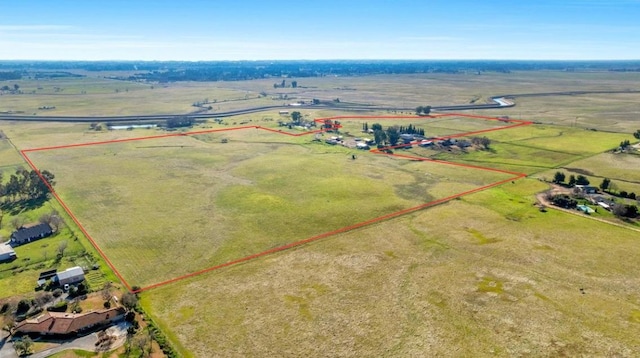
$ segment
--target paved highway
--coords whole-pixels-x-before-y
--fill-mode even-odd
[[[341,103],[334,105],[323,104],[294,106],[288,105],[278,105],[254,107],[244,109],[222,112],[208,113],[143,115],[121,116],[49,116],[0,114],[0,120],[11,121],[67,122],[108,122],[112,123],[119,122],[149,122],[165,120],[178,117],[186,117],[194,119],[203,119],[229,117],[246,114],[273,110],[294,109],[302,108],[307,109],[328,108],[347,111],[369,111],[373,110],[388,111],[413,111],[415,108],[405,108],[350,104]],[[593,94],[632,93],[640,93],[640,90],[625,90],[621,91],[580,91],[510,94],[490,97],[490,103],[482,104],[472,104],[441,106],[432,106],[432,111],[454,111],[494,109],[516,106],[512,99],[519,97],[554,96]]]

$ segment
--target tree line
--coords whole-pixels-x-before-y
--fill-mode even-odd
[[[32,200],[45,199],[50,190],[35,170],[29,171],[23,168],[18,168],[14,174],[11,174],[6,183],[3,179],[1,171],[0,174],[0,199],[4,203],[13,203],[24,200]],[[55,183],[54,179],[55,175],[44,169],[40,174],[52,187]]]

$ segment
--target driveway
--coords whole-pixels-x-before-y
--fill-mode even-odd
[[[9,335],[9,333],[3,330],[0,330],[0,358],[18,358],[18,356],[14,348],[12,342],[8,341]]]

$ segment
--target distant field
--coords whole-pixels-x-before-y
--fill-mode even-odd
[[[58,183],[56,190],[130,284],[142,287],[303,239],[372,219],[506,179],[514,175],[428,162],[418,162],[373,155],[358,155],[357,161],[351,158],[356,151],[311,141],[312,137],[301,144],[298,138],[288,142],[283,136],[254,129],[116,143],[28,153],[33,162],[56,173]],[[181,257],[180,265],[175,263],[176,252]],[[221,143],[223,137],[230,142]]]
[[[301,100],[309,101],[315,98],[325,101],[337,99],[344,103],[358,103],[407,108],[411,113],[416,106],[462,104],[471,102],[482,103],[490,96],[505,94],[519,94],[543,92],[580,91],[621,91],[640,88],[640,73],[530,71],[509,73],[455,74],[384,75],[355,77],[330,77],[298,79],[298,88],[273,88],[275,79],[230,82],[174,83],[163,85],[112,80],[94,77],[35,81],[17,81],[26,94],[0,96],[0,111],[23,111],[27,114],[52,115],[122,115],[176,113],[188,113],[198,109],[191,104],[206,99],[212,102],[212,117],[217,112],[263,105],[281,105]],[[517,107],[486,111],[469,111],[472,113],[493,116],[507,115],[542,122],[604,130],[631,132],[637,130],[635,118],[640,114],[636,105],[640,99],[640,93],[622,94],[592,94],[568,96],[522,97],[516,99]],[[42,106],[56,106],[56,110],[37,110]],[[6,84],[12,86],[15,81],[0,81],[0,85]],[[54,87],[63,88],[56,93]]]

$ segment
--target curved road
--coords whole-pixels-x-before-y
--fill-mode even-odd
[[[414,110],[406,108],[376,106],[356,105],[345,104],[337,106],[320,104],[316,105],[304,105],[296,106],[284,105],[262,106],[224,112],[187,114],[134,115],[130,116],[48,116],[0,114],[0,120],[13,121],[67,122],[97,122],[95,121],[107,122],[155,121],[164,120],[179,117],[185,117],[195,119],[203,119],[215,117],[228,117],[277,109],[306,108],[306,109],[317,108],[333,108],[337,109],[362,111],[369,110]],[[515,106],[515,103],[505,98],[499,97],[491,97],[492,103],[482,104],[457,105],[445,106],[433,106],[431,110],[438,111],[454,111],[478,109],[485,109],[509,107]]]
[[[305,108],[305,109],[318,108],[331,108],[356,111],[375,110],[414,110],[411,108],[404,108],[392,107],[343,104],[338,105],[315,104],[317,105],[302,105],[298,106],[282,105],[263,106],[223,112],[211,113],[171,114],[147,115],[119,116],[44,116],[0,114],[0,120],[13,121],[69,122],[121,122],[144,121],[154,121],[165,120],[178,117],[185,117],[195,119],[204,119],[216,117],[226,117],[278,109]],[[490,103],[441,106],[433,106],[432,111],[454,111],[473,110],[492,109],[512,107],[516,104],[511,100],[517,97],[560,96],[591,94],[634,93],[640,93],[640,90],[624,90],[620,91],[577,91],[511,94],[490,97]]]

